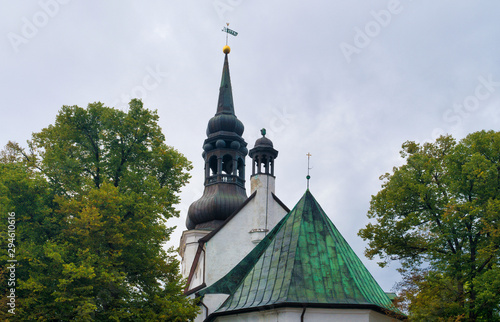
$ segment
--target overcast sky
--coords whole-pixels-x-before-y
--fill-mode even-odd
[[[477,130],[498,130],[500,125],[500,1],[435,0],[305,1],[220,0],[164,1],[93,1],[63,0],[16,1],[0,0],[0,99],[0,146],[11,140],[24,144],[31,134],[53,123],[58,110],[64,105],[86,106],[90,102],[100,101],[109,106],[125,109],[131,97],[140,97],[148,109],[157,109],[167,142],[185,155],[194,165],[190,184],[182,190],[181,218],[170,221],[178,227],[171,241],[177,247],[189,205],[201,196],[203,189],[203,160],[201,156],[207,122],[215,114],[223,62],[224,34],[221,30],[227,21],[239,35],[228,40],[232,49],[229,59],[236,115],[245,125],[244,137],[251,149],[264,126],[279,153],[276,163],[276,195],[291,209],[306,190],[307,153],[311,152],[311,191],[325,211],[369,269],[384,290],[389,291],[399,278],[394,272],[395,264],[383,270],[362,255],[366,244],[356,234],[366,223],[370,198],[380,190],[379,176],[402,163],[399,152],[402,143],[409,140],[421,142],[434,140],[440,134],[449,133],[458,139]],[[250,163],[247,158],[247,194],[249,189]]]

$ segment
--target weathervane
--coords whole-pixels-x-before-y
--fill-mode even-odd
[[[308,158],[308,166],[306,180],[307,178],[307,190],[309,190],[309,184],[310,178],[311,178],[309,174],[309,170],[313,168],[310,167],[310,157],[313,156],[309,153],[306,154],[306,155]]]
[[[229,24],[230,23],[226,23],[226,27],[223,27],[222,31],[225,32],[226,32],[226,46],[228,46],[228,35],[230,34],[234,36],[237,36],[238,34],[237,32],[228,28]]]

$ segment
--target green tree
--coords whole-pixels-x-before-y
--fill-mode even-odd
[[[179,273],[179,263],[171,249],[167,251],[163,248],[173,229],[165,224],[167,219],[179,215],[174,206],[179,200],[178,193],[189,178],[190,163],[182,154],[166,144],[155,112],[144,109],[141,101],[132,99],[128,113],[97,103],[89,104],[86,109],[75,106],[64,106],[59,113],[54,124],[33,135],[27,152],[11,142],[1,156],[0,171],[0,189],[3,197],[0,201],[7,211],[2,210],[2,217],[10,210],[16,213],[17,224],[18,296],[17,314],[2,317],[22,320],[183,321],[192,320],[198,311],[195,303],[182,295],[183,282]]]
[[[360,236],[370,243],[365,253],[369,258],[380,257],[382,267],[392,260],[401,261],[404,280],[400,285],[407,304],[410,317],[416,320],[471,321],[499,321],[500,303],[500,132],[480,131],[469,135],[457,143],[451,136],[442,136],[433,143],[418,144],[414,142],[405,142],[401,154],[406,163],[383,176],[382,190],[372,198],[368,216],[376,220],[359,231]]]

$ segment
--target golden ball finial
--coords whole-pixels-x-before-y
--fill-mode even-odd
[[[229,49],[231,48],[227,45],[223,47],[223,53],[228,54],[229,54],[231,49]]]

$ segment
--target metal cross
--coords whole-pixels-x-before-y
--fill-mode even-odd
[[[308,158],[308,166],[306,180],[307,178],[307,190],[309,190],[309,184],[310,178],[311,178],[309,174],[309,170],[313,168],[310,167],[310,157],[313,156],[309,153],[306,154],[306,155]]]

